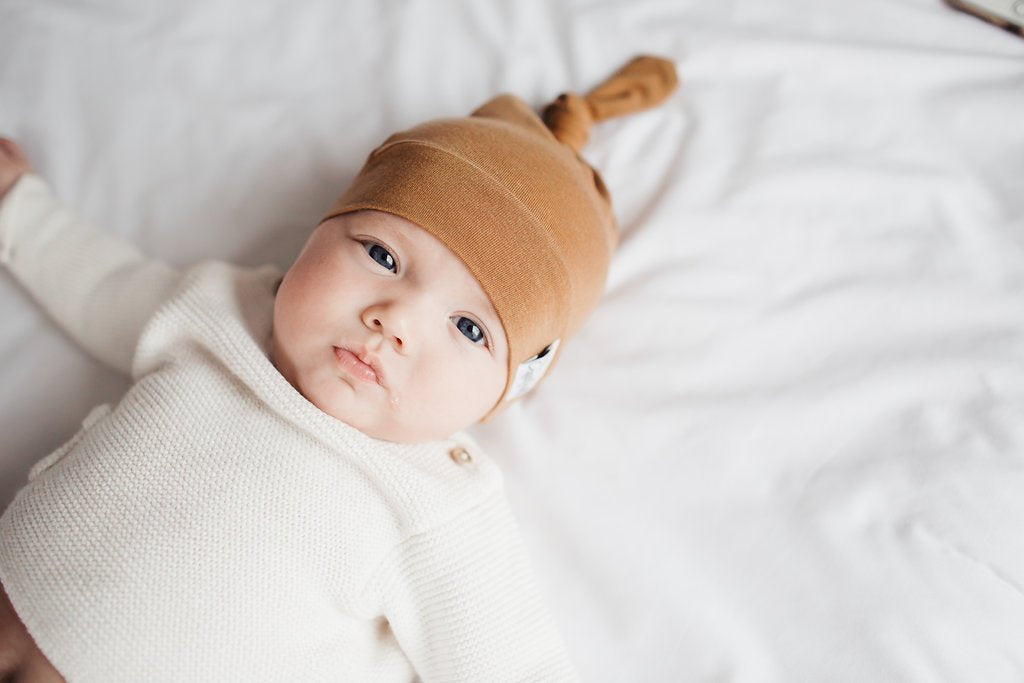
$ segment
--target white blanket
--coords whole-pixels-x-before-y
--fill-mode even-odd
[[[588,681],[1021,681],[1024,670],[1024,41],[932,0],[701,0],[312,2],[216,0],[170,2],[5,0],[0,5],[0,133],[20,140],[40,174],[86,218],[177,266],[212,256],[250,265],[289,263],[320,216],[386,134],[429,118],[465,114],[498,91],[512,91],[539,106],[564,90],[587,90],[636,53],[674,58],[683,81],[680,91],[657,110],[600,125],[585,151],[612,191],[623,237],[604,301],[537,394],[475,431],[501,464],[540,579],[583,678]],[[10,500],[33,462],[71,435],[92,405],[118,399],[126,382],[63,339],[5,272],[0,285],[0,502]]]

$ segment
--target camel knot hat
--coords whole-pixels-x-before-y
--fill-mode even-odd
[[[546,107],[540,117],[520,98],[506,93],[491,99],[466,117],[435,120],[392,135],[372,152],[353,182],[322,219],[369,208],[398,215],[422,227],[446,245],[478,280],[497,313],[509,343],[508,377],[503,396],[485,419],[534,387],[556,358],[561,344],[580,327],[602,294],[618,231],[609,195],[598,173],[579,156],[593,123],[653,107],[665,99],[678,85],[673,63],[659,58],[644,56],[633,59],[585,96],[564,93]]]

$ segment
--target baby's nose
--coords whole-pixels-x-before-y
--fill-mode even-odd
[[[405,353],[410,352],[411,332],[413,325],[411,319],[412,315],[408,308],[396,302],[384,304],[377,304],[366,308],[363,313],[362,318],[363,323],[372,331],[380,334],[400,352]]]

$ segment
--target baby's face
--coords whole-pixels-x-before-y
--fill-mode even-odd
[[[271,360],[288,381],[319,409],[373,437],[392,441],[413,442],[443,439],[481,419],[501,397],[506,383],[508,350],[503,328],[487,296],[465,265],[434,236],[403,218],[377,211],[361,211],[329,219],[318,226],[282,282],[275,299]]]

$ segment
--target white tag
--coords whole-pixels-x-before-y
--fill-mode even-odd
[[[513,400],[523,395],[529,391],[544,377],[556,354],[560,340],[555,340],[539,354],[523,362],[519,365],[505,400]]]

